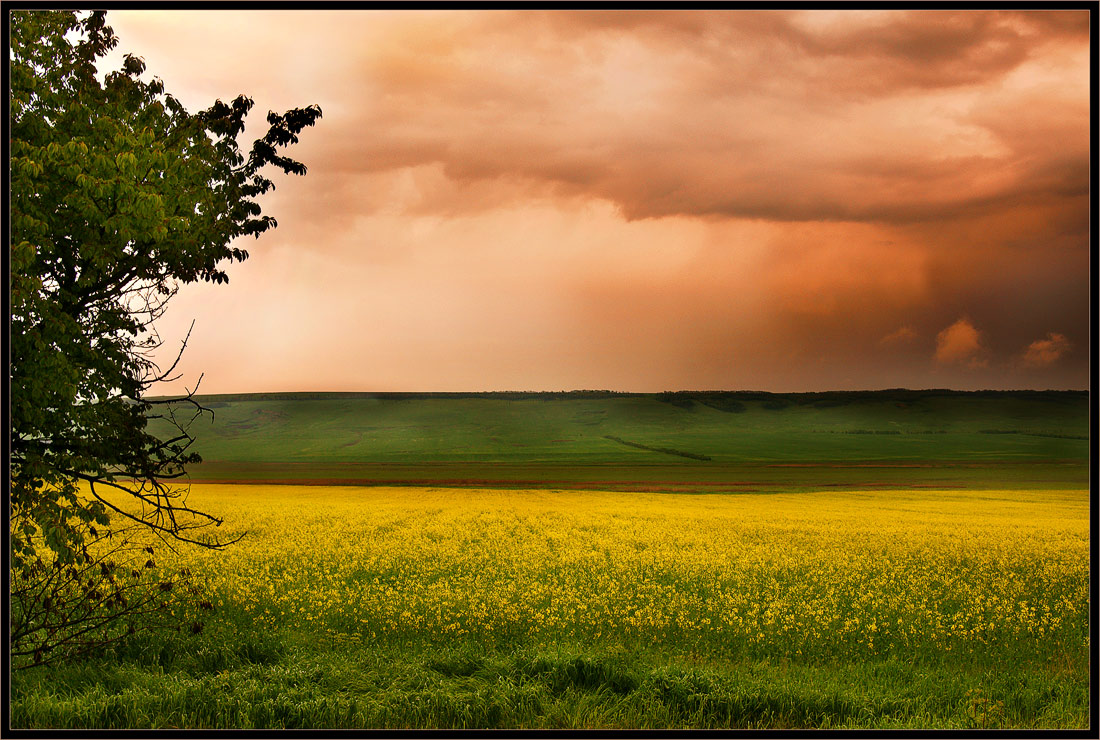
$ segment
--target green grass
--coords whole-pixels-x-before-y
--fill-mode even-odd
[[[1088,685],[1078,678],[1083,665],[1071,673],[1059,665],[1002,665],[964,660],[898,660],[815,663],[760,660],[726,661],[607,643],[486,646],[473,641],[446,644],[385,642],[319,647],[311,636],[287,633],[254,641],[254,633],[225,630],[197,638],[183,637],[142,654],[139,647],[113,659],[16,677],[11,726],[51,728],[511,728],[852,728],[1087,727]],[[993,711],[981,712],[984,697]]]
[[[215,411],[190,427],[205,463],[192,469],[194,480],[313,480],[318,482],[489,481],[498,484],[629,482],[636,484],[733,482],[799,488],[905,482],[940,485],[1079,486],[1088,480],[1088,394],[1076,392],[1015,392],[886,391],[874,393],[794,394],[729,394],[691,398],[653,394],[353,394],[267,394],[202,397]]]

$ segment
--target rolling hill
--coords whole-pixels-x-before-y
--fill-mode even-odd
[[[888,391],[776,394],[753,392],[683,392],[644,394],[586,391],[555,393],[300,393],[209,395],[196,398],[211,411],[189,427],[205,463],[192,469],[193,479],[309,480],[374,482],[411,481],[659,481],[732,482],[751,472],[750,482],[783,481],[828,486],[840,470],[876,470],[875,477],[930,478],[927,469],[951,470],[950,479],[998,476],[1009,482],[1037,475],[1044,481],[1087,480],[1089,417],[1087,393],[1070,391]]]

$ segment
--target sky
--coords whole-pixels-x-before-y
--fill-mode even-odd
[[[252,257],[228,268],[229,285],[184,285],[158,326],[166,366],[194,320],[178,381],[153,392],[192,390],[201,373],[203,393],[278,391],[452,391],[606,389],[640,392],[686,389],[797,391],[892,388],[1087,388],[1089,384],[1090,206],[1089,17],[1087,11],[340,11],[114,10],[107,17],[121,41],[108,66],[132,52],[192,112],[245,92],[256,101],[247,135],[263,135],[265,113],[318,103],[325,115],[289,153],[310,168],[305,178],[277,175],[277,188],[260,202],[280,226],[242,245]]]

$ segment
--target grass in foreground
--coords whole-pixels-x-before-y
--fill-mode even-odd
[[[61,671],[16,674],[12,705],[12,725],[48,727],[973,727],[1085,727],[1088,721],[1088,494],[1084,491],[893,491],[711,496],[606,492],[195,486],[191,503],[225,514],[231,526],[251,529],[250,539],[226,553],[190,553],[190,567],[205,573],[218,608],[202,634],[133,642],[114,653]]]
[[[852,663],[821,663],[757,660],[715,662],[651,650],[629,650],[608,643],[490,646],[468,641],[436,646],[426,639],[412,644],[380,643],[335,649],[305,643],[306,635],[275,634],[261,639],[220,632],[206,637],[200,650],[174,640],[143,653],[138,649],[114,661],[89,664],[46,675],[21,677],[18,700],[12,703],[13,726],[55,728],[484,728],[507,727],[550,728],[759,728],[828,727],[990,728],[1013,727],[1059,728],[1088,726],[1088,677],[1044,668],[975,667],[960,661],[929,663],[889,659]]]

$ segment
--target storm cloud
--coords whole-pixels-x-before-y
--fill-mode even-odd
[[[281,226],[250,248],[254,258],[230,269],[230,287],[186,287],[165,320],[168,335],[197,319],[186,368],[205,371],[204,390],[363,389],[758,388],[772,390],[905,386],[1002,387],[1086,387],[1088,353],[1063,350],[1088,345],[1089,185],[1089,25],[1086,11],[439,11],[111,11],[122,52],[134,52],[192,109],[247,91],[261,111],[319,102],[326,115],[293,152],[310,167],[304,180],[282,179],[264,204]],[[980,333],[980,349],[963,352],[966,326]]]

